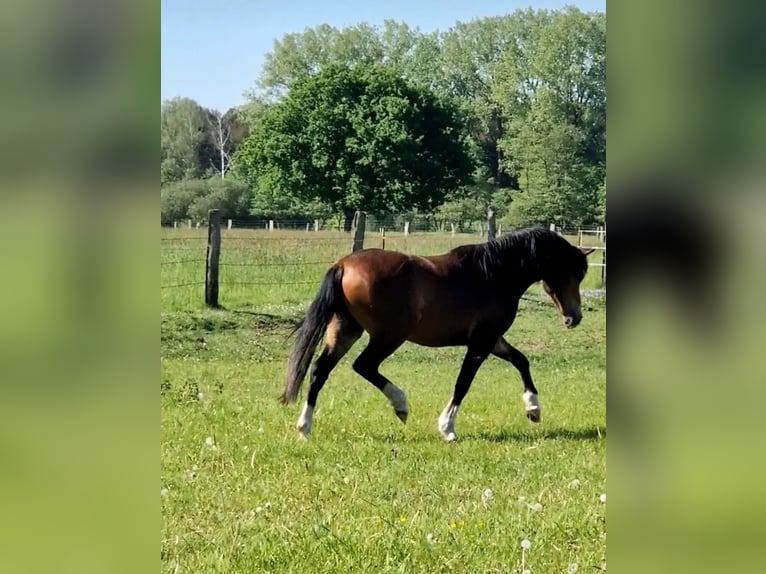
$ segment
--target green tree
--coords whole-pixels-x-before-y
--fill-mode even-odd
[[[329,65],[318,73],[295,82],[282,102],[276,105],[257,123],[239,151],[237,162],[242,178],[255,189],[256,195],[269,194],[303,202],[322,201],[344,216],[344,229],[349,230],[354,211],[361,208],[376,213],[413,209],[429,213],[440,205],[447,194],[470,182],[473,163],[462,135],[460,119],[456,110],[426,90],[419,89],[404,80],[392,69],[381,66],[345,66]]]
[[[334,65],[351,67],[359,65],[366,66],[379,64],[396,67],[400,72],[413,72],[418,67],[413,65],[416,56],[415,52],[419,41],[423,36],[419,31],[412,29],[405,23],[386,20],[381,29],[364,23],[340,29],[325,24],[297,33],[286,34],[281,40],[275,41],[273,50],[266,55],[261,74],[250,97],[257,99],[259,92],[279,97],[283,96],[294,83],[318,72],[327,66]],[[425,71],[420,67],[419,72]]]
[[[507,187],[515,184],[509,172],[504,169],[502,151],[497,145],[504,132],[504,118],[501,107],[491,94],[495,80],[496,69],[513,39],[513,15],[472,20],[466,23],[458,23],[441,36],[441,58],[442,76],[439,82],[443,91],[456,98],[465,112],[466,127],[474,144],[478,160],[477,182],[488,183],[498,187]]]
[[[161,183],[165,184],[176,181],[203,177],[211,168],[211,161],[214,156],[214,150],[208,129],[208,112],[195,101],[188,98],[176,98],[163,102],[161,109]]]
[[[497,143],[506,158],[508,169],[516,175],[519,189],[509,220],[519,224],[555,222],[560,225],[580,225],[601,221],[599,193],[605,178],[606,145],[605,140],[606,106],[605,48],[605,19],[603,14],[586,14],[575,8],[568,8],[561,11],[519,11],[515,32],[516,42],[510,45],[501,63],[497,66],[493,94],[506,119],[505,132]]]

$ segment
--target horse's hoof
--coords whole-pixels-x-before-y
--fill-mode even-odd
[[[301,440],[308,440],[310,436],[311,429],[310,425],[306,424],[300,424],[296,426],[298,434],[298,438]]]
[[[395,411],[396,415],[401,421],[402,423],[406,424],[408,416],[408,412],[406,411]]]
[[[457,441],[457,436],[455,432],[451,432],[447,433],[443,433],[444,440],[449,443],[451,443]]]
[[[441,435],[446,442],[454,442],[457,440],[457,436],[454,430],[450,430],[446,428],[439,426],[438,430]]]
[[[541,420],[541,412],[539,408],[534,409],[526,410],[526,415],[529,420],[534,423],[539,423]]]

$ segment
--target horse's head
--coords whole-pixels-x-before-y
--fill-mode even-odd
[[[580,285],[588,269],[587,256],[595,250],[575,247],[567,242],[565,246],[561,249],[546,270],[542,279],[543,288],[551,298],[563,317],[564,325],[568,328],[575,328],[580,322],[582,317],[581,308]]]

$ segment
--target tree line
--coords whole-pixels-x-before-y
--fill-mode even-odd
[[[362,209],[378,216],[408,212],[412,217],[464,223],[485,218],[488,207],[511,225],[556,223],[565,227],[603,223],[605,207],[606,111],[606,21],[604,13],[587,13],[571,7],[560,10],[518,10],[508,15],[460,22],[445,32],[423,33],[401,22],[387,21],[380,28],[365,24],[339,29],[324,24],[276,40],[245,105],[222,114],[183,97],[162,103],[162,221],[203,215],[212,206],[218,206],[231,218],[250,214],[270,218],[338,219],[348,229],[354,209]]]

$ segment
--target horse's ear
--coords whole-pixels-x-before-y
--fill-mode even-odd
[[[590,248],[588,249],[580,247],[581,252],[587,257],[588,256],[595,251],[595,248]]]

